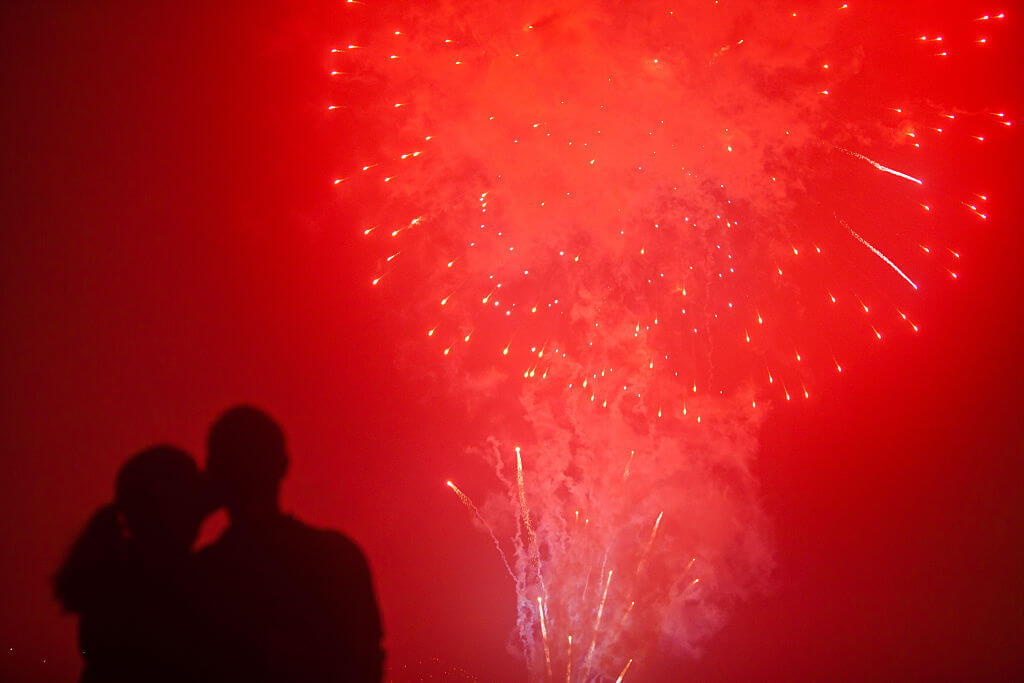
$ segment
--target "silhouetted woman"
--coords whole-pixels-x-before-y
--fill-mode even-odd
[[[197,536],[200,523],[209,509],[203,481],[191,456],[173,446],[156,446],[134,456],[121,468],[116,481],[114,503],[99,508],[74,544],[55,581],[55,593],[65,609],[80,615],[79,634],[80,648],[85,664],[81,683],[189,681],[199,677],[194,667],[201,638],[194,608],[195,593],[189,551]]]

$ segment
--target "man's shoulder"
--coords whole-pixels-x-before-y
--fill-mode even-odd
[[[366,565],[365,555],[356,542],[340,531],[312,526],[289,515],[284,515],[271,527],[263,528],[259,532],[243,531],[229,527],[217,540],[195,552],[195,561],[201,567],[208,567],[232,561],[236,556],[270,552],[275,555],[295,561],[315,562],[319,564],[344,565]]]
[[[222,562],[231,562],[236,556],[249,554],[258,543],[253,543],[263,535],[247,530],[240,530],[237,526],[231,525],[224,529],[216,539],[195,551],[192,558],[199,567],[206,567]]]
[[[342,532],[332,529],[315,527],[292,517],[288,517],[291,527],[291,533],[298,537],[310,547],[338,559],[365,562],[364,553],[354,540]]]
[[[230,538],[227,538],[229,532],[225,531],[220,536],[210,543],[196,550],[193,556],[193,561],[194,565],[200,568],[204,568],[221,561],[225,556],[229,554]]]

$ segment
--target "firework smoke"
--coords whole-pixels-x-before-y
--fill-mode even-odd
[[[720,622],[729,604],[761,579],[771,564],[750,466],[765,405],[809,396],[815,374],[842,372],[839,356],[864,340],[881,341],[883,330],[918,331],[910,316],[916,291],[949,279],[951,249],[928,249],[923,242],[949,238],[936,215],[983,221],[986,196],[977,189],[923,181],[937,158],[922,151],[1006,132],[1009,120],[988,110],[964,111],[889,76],[901,61],[918,64],[981,45],[961,31],[954,40],[918,36],[916,9],[804,2],[798,10],[774,2],[544,2],[516,4],[454,1],[436,4],[352,3],[352,20],[331,55],[337,91],[329,113],[365,133],[358,161],[338,172],[338,189],[366,200],[363,233],[379,255],[371,278],[383,305],[404,310],[445,369],[447,382],[472,410],[492,417],[495,437],[483,452],[505,489],[476,509],[462,492],[451,486],[496,540],[517,591],[516,641],[534,677],[621,680],[656,645],[690,653]],[[893,270],[914,287],[893,288]],[[915,280],[898,264],[913,257]],[[875,219],[882,204],[889,226]]]

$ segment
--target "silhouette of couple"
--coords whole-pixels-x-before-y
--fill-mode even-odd
[[[83,683],[190,681],[302,682],[337,681],[381,681],[383,670],[382,629],[367,562],[356,544],[338,532],[315,529],[279,511],[278,492],[288,464],[283,433],[270,417],[253,407],[234,407],[216,421],[209,434],[206,475],[186,452],[172,446],[155,446],[134,456],[121,468],[116,481],[114,503],[99,508],[75,542],[55,581],[56,594],[66,610],[79,614],[80,649],[84,660]],[[232,524],[216,542],[194,554],[190,552],[203,518],[223,505]]]

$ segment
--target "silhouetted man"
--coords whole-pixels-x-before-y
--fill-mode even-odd
[[[216,543],[198,553],[199,572],[206,580],[211,640],[210,665],[217,680],[295,682],[381,681],[383,668],[382,629],[367,562],[355,543],[338,532],[315,529],[279,511],[279,489],[288,465],[283,432],[268,415],[250,406],[234,407],[215,422],[209,435],[207,470],[213,490],[226,507],[232,524]]]

